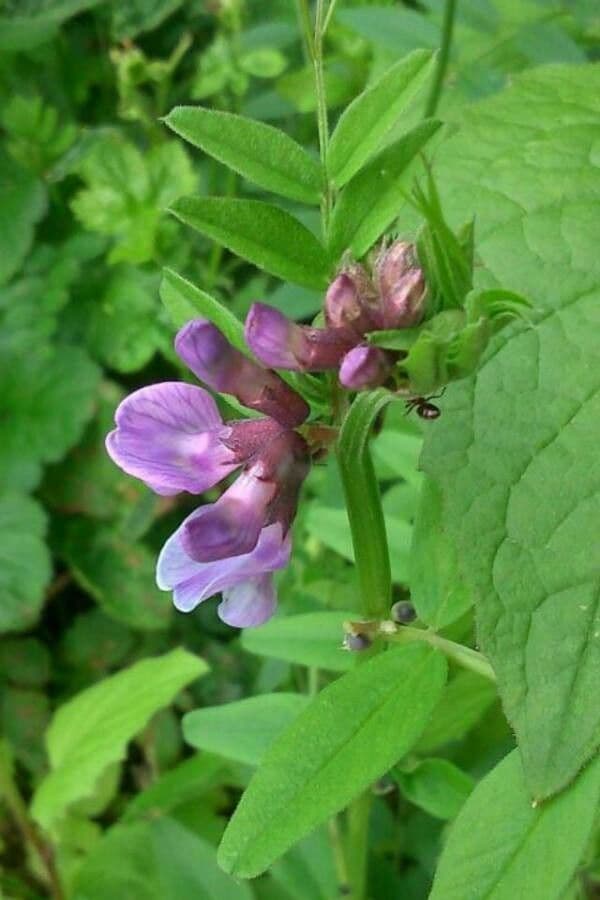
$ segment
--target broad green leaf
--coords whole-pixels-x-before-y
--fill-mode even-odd
[[[270,868],[269,873],[277,885],[285,890],[285,900],[322,900],[330,900],[339,894],[339,879],[335,868],[330,837],[326,827],[321,827],[292,848]],[[284,900],[278,894],[276,900]]]
[[[38,779],[42,775],[46,767],[46,760],[42,737],[50,716],[50,699],[41,691],[28,688],[5,686],[0,694],[0,732],[10,743],[17,760]]]
[[[460,671],[448,683],[417,745],[417,751],[423,754],[428,754],[450,743],[461,740],[476,725],[497,699],[496,687],[489,680],[471,671]]]
[[[208,667],[202,660],[181,649],[176,649],[163,656],[145,659],[81,692],[57,710],[46,734],[46,742],[51,766],[49,774],[39,784],[32,802],[32,815],[44,828],[50,828],[61,819],[70,805],[92,793],[97,781],[108,766],[124,757],[127,743],[144,727],[153,714],[170,703],[183,687],[206,672]]]
[[[385,136],[401,117],[404,110],[429,80],[433,61],[432,53],[427,50],[415,50],[390,68],[377,82],[369,87],[350,104],[342,114],[331,137],[327,156],[328,174],[339,189],[354,176],[368,159],[379,149]]]
[[[345,418],[340,433],[337,458],[342,479],[362,597],[361,604],[366,614],[375,618],[385,616],[390,606],[391,590],[391,576],[387,537],[379,490],[370,453],[369,444],[373,425],[378,415],[394,397],[387,391],[381,389],[358,395]]]
[[[252,894],[248,886],[238,883],[221,871],[217,865],[213,847],[174,819],[166,817],[154,821],[119,825],[111,828],[93,848],[77,875],[70,897],[74,900],[112,900],[129,897],[139,900],[238,900],[251,900]]]
[[[75,616],[63,634],[60,649],[61,660],[71,667],[91,673],[95,676],[122,664],[135,645],[136,639],[134,632],[105,615],[97,606],[90,610]]]
[[[0,606],[0,632],[23,629],[32,625],[37,621],[44,599],[44,593],[52,572],[50,555],[44,540],[46,529],[46,517],[42,508],[31,497],[13,492],[0,495],[0,595],[2,599]]]
[[[112,8],[112,34],[116,40],[121,41],[133,38],[156,28],[169,16],[182,5],[183,0],[130,0],[125,4],[115,4]]]
[[[26,638],[6,638],[0,641],[0,672],[5,678],[9,678],[12,682],[25,687],[41,687],[49,681],[51,676],[51,659],[48,647],[36,638],[30,637]]]
[[[165,268],[160,289],[161,298],[175,326],[179,328],[194,318],[200,317],[208,319],[221,330],[230,343],[243,352],[249,353],[245,342],[243,325],[231,311],[218,301],[172,270]]]
[[[473,779],[450,761],[442,758],[430,758],[422,761],[412,768],[395,770],[394,776],[404,795],[410,802],[424,810],[433,817],[443,819],[452,819],[458,814],[472,790],[474,785]]]
[[[440,127],[441,122],[427,119],[383,151],[363,168],[345,187],[335,205],[332,217],[329,240],[331,257],[337,259],[348,249],[357,257],[363,256],[399,214],[400,209],[404,204],[419,163],[419,154]]]
[[[46,209],[46,194],[43,184],[26,169],[22,167],[3,151],[0,154],[0,284],[5,283],[20,267],[32,243],[35,225],[43,215]]]
[[[322,178],[319,164],[298,144],[284,132],[262,122],[225,112],[198,107],[180,106],[174,108],[165,119],[165,123],[179,135],[266,190],[300,202],[319,204],[322,186]]]
[[[253,877],[259,874],[292,845],[317,825],[338,811],[390,768],[416,741],[442,691],[446,673],[445,659],[429,648],[415,645],[377,655],[325,688],[279,737],[271,747],[245,793],[225,833],[218,854],[219,863],[225,870],[239,877]]]
[[[28,15],[0,16],[0,50],[12,52],[31,49],[53,38],[64,21],[81,12],[98,5],[105,0],[55,0],[37,11],[33,11]]]
[[[242,647],[249,652],[265,657],[284,660],[296,664],[321,668],[333,671],[346,671],[354,666],[353,656],[342,649],[343,631],[343,621],[355,618],[356,612],[331,611],[309,613],[273,619],[258,629],[247,629],[242,632],[241,641]]]
[[[326,286],[331,267],[325,249],[308,229],[283,209],[261,201],[220,197],[183,197],[172,206],[172,212],[178,218],[257,266],[278,277],[311,288],[320,289]]]
[[[253,766],[259,765],[265,753],[276,738],[306,707],[309,698],[298,694],[277,693],[256,696],[218,706],[201,708],[186,714],[183,720],[183,732],[185,740],[194,747],[239,762]]]
[[[0,446],[0,488],[31,490],[39,483],[43,463],[58,462],[78,440],[93,411],[99,371],[86,354],[77,347],[64,346],[59,348],[41,347],[34,353],[11,353],[0,355],[0,421],[10,422],[10,428],[4,429]]]
[[[155,582],[156,556],[144,545],[130,540],[128,536],[111,526],[98,525],[82,518],[73,518],[68,522],[64,536],[60,542],[60,553],[68,563],[75,579],[97,602],[106,613],[125,625],[144,630],[162,629],[168,627],[172,618],[172,604],[168,594],[158,589]]]
[[[559,900],[584,852],[593,827],[600,795],[600,759],[596,759],[578,777],[574,784],[560,795],[537,806],[531,803],[519,756],[515,750],[482,780],[466,803],[451,830],[439,864],[430,900],[514,900],[521,897],[531,900]]]
[[[600,111],[600,72],[586,67],[552,67],[520,76],[508,90],[467,111],[460,132],[446,144],[435,173],[449,221],[459,223],[476,215],[480,278],[532,298],[534,327],[518,324],[496,338],[475,379],[447,390],[442,418],[427,432],[422,464],[441,497],[439,526],[453,545],[458,575],[475,598],[480,646],[495,668],[504,708],[518,739],[530,792],[539,800],[563,788],[597,749],[600,736],[600,709],[595,699],[600,676],[598,570],[591,537],[598,532],[597,461],[600,371],[596,362],[600,269],[596,208],[599,193],[596,119]]]

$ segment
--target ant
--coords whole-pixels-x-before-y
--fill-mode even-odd
[[[406,415],[414,409],[419,417],[426,420],[433,420],[438,418],[441,414],[439,407],[430,401],[441,397],[445,391],[445,386],[441,392],[426,397],[420,396],[409,398],[406,402]]]

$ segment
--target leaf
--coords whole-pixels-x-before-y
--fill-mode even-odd
[[[391,602],[391,574],[385,523],[378,486],[369,449],[369,443],[372,427],[378,415],[394,397],[383,388],[373,392],[358,394],[345,418],[340,433],[337,458],[343,485],[362,597],[361,604],[367,615],[377,618],[387,615]]]
[[[356,614],[351,612],[326,611],[276,618],[257,629],[245,629],[241,636],[241,645],[247,651],[264,657],[284,660],[294,664],[317,667],[332,671],[346,671],[354,666],[353,656],[342,649],[343,631],[343,621],[354,618]]]
[[[446,745],[461,740],[476,725],[497,699],[496,687],[488,679],[469,671],[459,671],[448,683],[417,746],[418,753],[427,754]]]
[[[201,753],[187,759],[163,774],[147,788],[134,796],[127,806],[120,820],[126,822],[144,818],[156,818],[172,811],[184,804],[195,802],[222,783],[228,764],[223,760],[205,753]]]
[[[531,804],[518,753],[514,751],[482,780],[466,803],[452,828],[438,868],[430,900],[510,900],[517,897],[526,897],[530,900],[559,900],[585,850],[593,825],[600,794],[600,759],[596,759],[563,794],[536,807]]]
[[[160,296],[176,327],[180,328],[193,318],[202,317],[209,320],[220,329],[229,342],[238,349],[247,354],[248,350],[245,342],[243,325],[231,311],[218,301],[169,268],[165,268],[160,289]]]
[[[96,782],[108,766],[124,757],[127,743],[143,728],[154,713],[171,702],[182,687],[207,672],[207,665],[201,660],[180,648],[162,656],[145,659],[81,692],[56,711],[46,734],[46,740],[51,767],[49,774],[42,780],[35,792],[32,804],[32,816],[45,828],[50,828],[62,817],[69,806],[93,792]]]
[[[5,488],[30,490],[39,483],[43,463],[58,462],[78,440],[92,413],[100,371],[81,349],[74,347],[64,346],[53,349],[45,346],[34,353],[8,353],[0,356],[0,421],[10,422],[10,428],[5,428],[0,445],[0,489]]]
[[[306,287],[320,289],[326,286],[330,270],[330,265],[325,249],[308,229],[283,209],[261,201],[220,197],[207,197],[201,198],[183,197],[173,205],[171,210],[178,219],[198,230],[256,266],[284,280],[289,280]]]
[[[115,39],[119,41],[134,38],[138,35],[154,30],[169,16],[182,5],[183,0],[129,0],[128,4],[115,4],[112,8],[112,33]]]
[[[492,282],[532,298],[534,327],[517,324],[496,338],[475,378],[446,391],[441,419],[427,432],[422,464],[441,496],[441,527],[452,544],[459,575],[476,601],[479,644],[495,669],[504,708],[518,740],[530,793],[540,799],[563,788],[597,749],[600,732],[600,709],[595,699],[600,672],[597,634],[600,630],[599,583],[592,536],[598,532],[597,427],[600,398],[596,339],[599,303],[600,264],[593,232],[598,192],[597,168],[592,167],[597,137],[592,123],[599,111],[600,74],[586,67],[556,66],[519,76],[511,88],[469,110],[459,134],[447,143],[435,177],[444,190],[444,212],[456,222],[476,215],[480,262]]]
[[[251,697],[219,706],[201,708],[186,714],[183,720],[183,731],[186,742],[199,749],[239,762],[253,766],[259,765],[265,753],[276,738],[306,707],[308,700],[305,696],[288,693],[276,693]]]
[[[271,747],[241,800],[223,838],[218,855],[220,866],[238,877],[254,877],[263,871],[293,844],[317,825],[341,809],[371,783],[386,772],[416,741],[441,693],[445,679],[446,665],[442,657],[429,648],[413,646],[380,654],[364,663],[326,687],[279,737]]]
[[[446,819],[454,818],[459,812],[474,787],[473,779],[449,760],[432,758],[421,761],[413,768],[405,770],[396,770],[394,775],[404,795],[410,802],[419,807],[435,818]]]
[[[6,152],[0,151],[0,284],[5,283],[17,272],[30,248],[33,240],[35,224],[41,219],[46,210],[46,194],[43,184],[28,171],[17,163]]]
[[[321,201],[322,178],[319,164],[295,141],[285,133],[265,123],[229,113],[200,107],[180,106],[174,108],[164,120],[169,127],[183,138],[264,189],[302,203],[317,204]]]
[[[172,605],[168,594],[158,589],[155,580],[156,556],[145,545],[131,540],[113,527],[96,524],[84,519],[73,518],[68,523],[60,547],[61,554],[68,563],[75,579],[98,603],[105,613],[125,625],[144,630],[162,629],[168,627],[172,618]]]
[[[30,15],[0,16],[0,50],[12,52],[31,49],[53,38],[58,30],[61,23],[80,12],[92,8],[104,0],[56,0],[51,4]]]
[[[124,897],[134,897],[138,900],[242,900],[251,900],[252,894],[248,886],[237,883],[218,868],[213,847],[174,819],[166,817],[155,821],[122,825],[111,828],[93,848],[77,875],[71,896],[73,900],[113,900]]]
[[[44,593],[52,572],[50,555],[44,540],[46,529],[46,515],[37,502],[27,496],[15,493],[0,494],[0,595],[2,599],[0,606],[0,632],[23,629],[32,625],[37,621],[44,599]]]
[[[415,50],[387,70],[381,78],[362,93],[344,110],[331,137],[327,157],[328,174],[339,189],[356,174],[373,153],[377,151],[389,130],[401,118],[403,111],[428,82],[432,71],[433,55],[429,50]]]
[[[419,154],[441,126],[441,122],[427,119],[384,150],[370,162],[347,184],[335,205],[331,221],[329,243],[332,258],[337,259],[348,249],[357,257],[362,257],[397,216],[401,207],[406,202],[406,195],[415,172]]]

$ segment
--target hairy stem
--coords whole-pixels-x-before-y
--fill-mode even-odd
[[[349,884],[351,892],[348,896],[353,900],[364,900],[366,893],[369,838],[369,824],[372,798],[371,791],[364,791],[351,805],[348,810],[348,817],[347,838],[346,842],[349,873]]]
[[[445,5],[442,32],[442,38],[434,79],[428,100],[425,113],[426,117],[430,117],[434,115],[437,109],[443,88],[443,84],[447,69],[452,39],[456,7],[456,0],[446,0]]]
[[[432,631],[406,626],[400,626],[396,632],[387,636],[387,639],[395,643],[406,643],[416,641],[423,641],[438,649],[463,668],[468,669],[495,683],[496,677],[490,664],[484,656],[479,652],[463,645],[444,638]]]

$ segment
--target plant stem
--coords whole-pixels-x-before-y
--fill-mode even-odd
[[[330,0],[330,4],[325,17],[323,24],[322,33],[324,37],[327,31],[333,15],[337,2],[337,0]]]
[[[348,827],[346,844],[349,873],[349,884],[351,892],[348,896],[353,900],[364,900],[367,881],[367,876],[369,824],[372,796],[370,791],[364,791],[351,805],[348,810]]]
[[[434,115],[437,109],[443,88],[443,84],[449,59],[456,7],[456,0],[446,0],[445,4],[442,31],[442,39],[433,83],[426,107],[425,116],[430,117]]]
[[[395,634],[386,635],[387,639],[395,643],[404,643],[416,641],[423,641],[440,650],[449,658],[462,667],[472,671],[491,681],[496,682],[496,676],[490,664],[484,656],[477,651],[463,645],[444,638],[432,631],[406,626],[400,626]]]
[[[323,175],[323,194],[321,206],[321,212],[324,236],[327,237],[332,200],[327,167],[327,157],[329,134],[326,93],[324,77],[323,58],[323,40],[325,28],[324,10],[324,0],[317,0],[316,5],[313,62],[317,107],[317,120],[319,140],[320,157]]]

